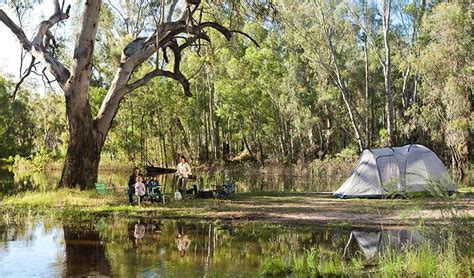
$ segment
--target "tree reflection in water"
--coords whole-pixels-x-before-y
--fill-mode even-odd
[[[99,231],[91,230],[87,230],[70,227],[71,226],[63,226],[65,246],[66,277],[77,276],[92,276],[109,275],[111,272],[111,267],[105,253],[105,248],[104,244],[100,239]]]

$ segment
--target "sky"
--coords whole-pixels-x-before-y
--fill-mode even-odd
[[[20,77],[19,71],[20,63],[21,47],[17,38],[1,21],[0,24],[0,36],[1,40],[0,47],[0,74],[7,74],[13,76],[13,80],[17,81]],[[51,15],[54,11],[53,0],[45,0],[43,4],[39,5],[34,11],[34,16],[31,17],[32,22],[32,26],[35,26],[43,20]],[[13,11],[6,6],[5,1],[0,0],[0,9],[4,10],[7,15],[16,23],[19,24]],[[27,37],[31,37],[33,34],[32,30],[25,30]]]
[[[17,38],[13,34],[10,29],[0,22],[0,75],[7,75],[15,82],[20,79],[20,67],[21,47]],[[33,36],[35,29],[41,21],[50,17],[54,11],[54,7],[53,0],[43,0],[42,4],[37,5],[28,18],[28,22],[24,23],[30,28],[24,31],[26,35],[29,39]],[[10,0],[0,0],[0,7],[14,22],[18,24],[18,21],[14,12],[8,8],[6,3]],[[38,88],[42,88],[45,93],[49,88],[44,87],[42,79],[31,74],[25,82],[34,82],[39,84]],[[71,14],[81,12],[76,10],[78,1],[76,0],[67,0],[66,5],[71,4]],[[24,68],[28,66],[30,60],[24,61]],[[119,2],[116,0],[107,0],[113,3]],[[53,85],[56,91],[59,87],[57,85]],[[64,25],[61,30],[65,30]],[[184,4],[184,1],[178,3]],[[48,76],[52,76],[49,73]]]

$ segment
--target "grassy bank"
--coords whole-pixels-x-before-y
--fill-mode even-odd
[[[59,189],[54,191],[38,192],[25,192],[3,198],[0,208],[5,222],[20,220],[22,215],[55,215],[59,217],[63,215],[83,215],[112,216],[116,215],[164,217],[168,218],[181,217],[204,219],[237,219],[295,223],[330,223],[334,225],[353,226],[377,226],[381,225],[390,226],[404,224],[432,223],[434,224],[457,219],[472,220],[474,215],[474,206],[468,197],[460,196],[446,200],[431,198],[397,199],[374,200],[362,199],[343,200],[332,198],[329,194],[307,193],[269,192],[239,193],[229,200],[211,199],[194,199],[190,198],[183,201],[177,201],[171,200],[168,204],[145,203],[140,206],[130,206],[127,202],[126,192],[118,192],[104,196],[100,195],[94,190],[83,191],[72,189]]]

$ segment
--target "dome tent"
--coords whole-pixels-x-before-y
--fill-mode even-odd
[[[428,181],[433,180],[437,182],[447,191],[455,191],[454,185],[450,180],[447,169],[435,153],[425,146],[414,144],[399,147],[391,147],[375,149],[365,149],[362,153],[358,163],[349,177],[333,195],[341,198],[362,197],[382,197],[387,194],[398,192],[404,193],[409,192],[420,192],[427,191]]]

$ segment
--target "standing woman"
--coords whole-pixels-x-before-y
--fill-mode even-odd
[[[191,173],[191,169],[184,155],[183,154],[180,158],[180,162],[177,166],[177,170],[176,174],[178,175],[178,180],[177,182],[178,186],[178,191],[181,193],[182,197],[186,190],[186,180]]]
[[[133,196],[135,193],[135,185],[137,177],[140,175],[140,169],[137,167],[135,167],[132,174],[129,178],[128,185],[128,189],[129,203],[132,204],[133,204]]]

